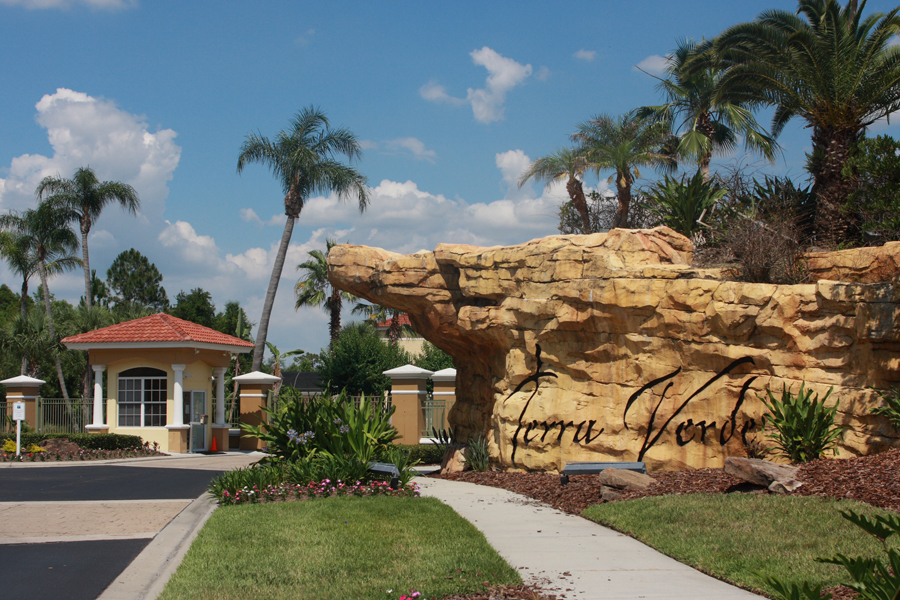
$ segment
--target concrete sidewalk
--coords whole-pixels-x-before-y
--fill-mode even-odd
[[[515,568],[519,569],[523,580],[567,600],[622,599],[682,599],[753,600],[761,597],[713,578],[674,560],[629,537],[577,516],[558,511],[531,499],[502,489],[440,479],[416,478],[424,496],[435,497],[448,505],[482,531],[491,545]]]

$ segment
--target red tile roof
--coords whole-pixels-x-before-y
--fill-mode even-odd
[[[190,342],[241,347],[254,347],[253,343],[214,330],[164,313],[159,313],[153,315],[121,323],[89,332],[68,337],[61,341],[65,344],[92,344],[181,342],[189,344]]]
[[[400,326],[411,326],[410,319],[406,313],[402,313],[399,317]],[[379,328],[389,328],[391,324],[391,319],[386,319],[388,320],[378,322],[376,326]]]

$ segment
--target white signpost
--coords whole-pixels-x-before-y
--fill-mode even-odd
[[[21,423],[25,418],[25,402],[15,402],[13,405],[13,413],[12,417],[16,422],[16,455],[21,456]]]

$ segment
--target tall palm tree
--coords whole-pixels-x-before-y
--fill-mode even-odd
[[[354,196],[358,198],[360,212],[364,211],[369,201],[369,194],[364,176],[351,166],[339,162],[334,156],[342,155],[351,161],[361,156],[360,146],[354,134],[345,128],[331,129],[326,115],[314,106],[302,109],[292,120],[288,130],[279,132],[273,142],[258,134],[248,135],[241,147],[237,168],[239,174],[249,163],[256,162],[267,165],[281,184],[284,194],[284,207],[287,218],[267,291],[254,349],[252,368],[257,371],[261,367],[271,312],[295,221],[299,216],[306,200],[313,194],[334,192],[342,200]]]
[[[567,192],[574,207],[581,217],[582,223],[582,233],[587,234],[592,233],[588,208],[583,188],[583,173],[589,166],[586,157],[576,149],[568,148],[561,148],[546,156],[536,159],[520,177],[518,183],[520,189],[530,180],[544,181],[548,186],[555,181],[565,179]]]
[[[591,168],[598,173],[605,170],[615,170],[608,181],[616,183],[618,205],[613,227],[628,227],[628,216],[631,200],[631,189],[635,179],[641,177],[639,167],[648,165],[666,170],[675,168],[676,164],[671,147],[673,139],[667,122],[655,122],[637,117],[633,111],[616,117],[602,114],[589,121],[579,124],[571,139],[580,144],[579,152],[585,156]]]
[[[364,315],[372,325],[381,322],[388,321],[388,340],[390,344],[396,346],[403,335],[413,333],[411,326],[401,324],[400,317],[404,314],[401,310],[390,308],[375,304],[368,304],[358,301],[352,310],[353,314]]]
[[[78,238],[68,225],[73,220],[72,211],[62,206],[44,202],[34,209],[29,209],[20,214],[10,213],[0,216],[0,228],[30,238],[41,282],[48,327],[51,336],[56,339],[55,327],[53,322],[48,281],[51,274],[74,268],[83,262],[73,254],[78,249]],[[69,398],[58,353],[55,354],[55,362],[61,390],[71,413],[71,407],[68,403]]]
[[[327,256],[330,251],[336,244],[336,240],[328,239],[326,243],[326,253],[314,249],[308,253],[311,258],[297,266],[297,270],[304,270],[304,277],[299,280],[295,287],[296,302],[295,310],[305,306],[324,307],[330,316],[329,329],[331,341],[336,340],[339,335],[341,327],[341,314],[343,299],[352,302],[356,301],[356,296],[348,292],[343,292],[334,287],[328,279]]]
[[[91,167],[83,167],[78,169],[72,179],[63,179],[59,177],[45,177],[36,188],[36,195],[39,201],[43,200],[64,205],[72,213],[72,218],[80,223],[82,255],[85,285],[85,303],[89,309],[92,305],[92,281],[89,261],[88,238],[91,228],[107,205],[117,201],[128,213],[136,214],[140,206],[139,196],[133,187],[124,183],[112,181],[100,182]]]
[[[679,134],[677,154],[695,161],[700,166],[705,182],[710,180],[710,163],[714,153],[729,152],[736,148],[739,137],[743,137],[746,148],[761,154],[770,160],[774,160],[778,147],[774,139],[757,124],[751,111],[752,106],[743,98],[733,98],[727,93],[722,93],[719,84],[725,73],[710,41],[681,40],[667,60],[666,79],[659,78],[658,88],[665,96],[666,104],[639,108],[637,116],[672,123],[675,134]]]
[[[51,335],[46,325],[46,316],[38,308],[33,308],[24,315],[17,315],[5,323],[0,328],[0,345],[14,355],[20,356],[23,366],[20,374],[38,378],[40,374],[40,360],[48,355],[52,355],[58,351],[59,343],[55,336]]]
[[[815,220],[816,235],[820,244],[835,244],[852,240],[858,236],[858,223],[853,213],[843,209],[851,185],[842,176],[842,169],[854,145],[866,127],[900,109],[900,48],[891,45],[892,38],[900,32],[899,7],[886,14],[876,13],[862,19],[865,1],[850,0],[844,8],[835,0],[800,0],[798,12],[771,10],[761,13],[754,21],[730,27],[718,37],[715,46],[728,71],[721,82],[723,93],[775,107],[771,131],[777,137],[792,118],[799,117],[812,129],[812,148],[807,167],[813,177],[813,191],[818,199]]]

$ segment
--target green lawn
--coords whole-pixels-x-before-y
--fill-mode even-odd
[[[826,587],[838,584],[845,573],[841,567],[814,562],[817,557],[831,557],[836,554],[878,556],[882,547],[879,542],[841,517],[838,510],[852,510],[869,514],[886,514],[886,512],[854,501],[800,497],[748,494],[692,494],[655,497],[590,506],[583,512],[584,516],[628,534],[678,560],[719,578],[756,591],[771,593],[761,574],[769,575],[797,582],[823,583]]]
[[[484,536],[447,506],[432,498],[344,497],[297,502],[219,507],[214,513],[189,550],[183,562],[159,599],[288,599],[292,600],[363,599],[394,600],[414,587],[428,598],[485,589],[482,582],[498,585],[521,584],[520,576],[487,544]]]

